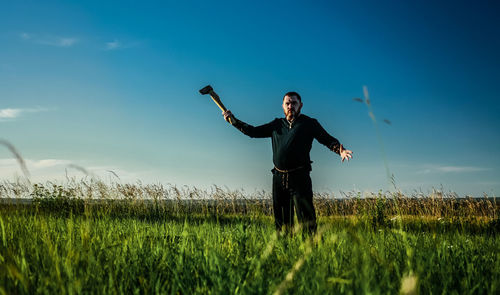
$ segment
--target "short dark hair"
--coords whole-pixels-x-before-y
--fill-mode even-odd
[[[298,97],[297,98],[301,103],[301,97],[297,92],[291,91],[293,92],[287,92],[283,97],[283,99],[287,96],[293,97],[292,96]]]

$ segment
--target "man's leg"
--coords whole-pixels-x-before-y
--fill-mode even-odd
[[[290,231],[293,226],[293,220],[294,214],[292,198],[291,199],[289,191],[284,187],[283,183],[282,174],[275,172],[273,174],[273,188],[272,192],[273,196],[273,207],[275,220],[275,224],[277,231],[281,231],[284,225],[286,231]]]
[[[304,230],[309,233],[315,233],[317,228],[315,211],[313,203],[313,195],[311,177],[310,179],[309,170],[304,172],[299,172],[294,175],[293,183],[292,188],[293,200],[295,204],[298,219]]]

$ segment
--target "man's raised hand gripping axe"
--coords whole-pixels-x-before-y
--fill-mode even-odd
[[[227,115],[227,119],[229,123],[234,124],[235,120],[234,116],[232,115],[230,111],[228,111],[221,101],[218,95],[214,92],[213,88],[209,85],[208,85],[198,91],[203,95],[209,94],[212,99],[218,106],[223,112],[226,118],[226,113]]]

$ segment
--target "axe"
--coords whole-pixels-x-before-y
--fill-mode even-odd
[[[213,88],[209,85],[208,85],[198,91],[203,95],[209,94],[212,99],[224,113],[225,112],[228,110],[226,108],[221,101],[218,95],[214,92]],[[233,116],[229,117],[229,123],[233,124],[235,121]]]

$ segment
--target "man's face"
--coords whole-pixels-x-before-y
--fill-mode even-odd
[[[283,104],[283,108],[285,116],[288,121],[293,121],[299,115],[303,104],[299,101],[297,97],[293,96],[288,96],[288,95],[284,97]]]

